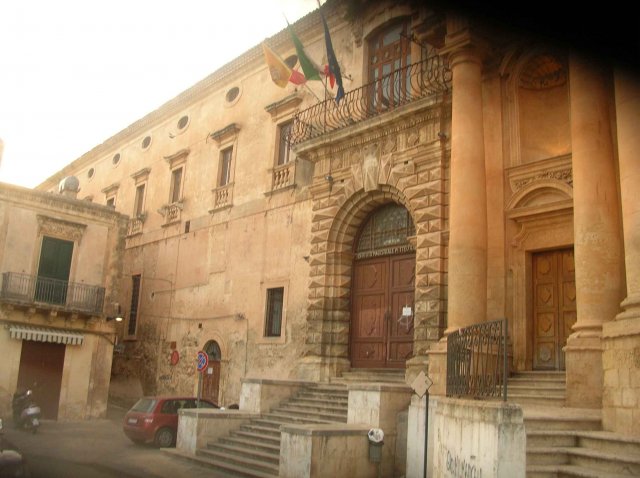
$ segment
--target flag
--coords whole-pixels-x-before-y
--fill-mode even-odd
[[[330,87],[333,89],[335,85],[335,76],[330,72],[328,63],[324,67],[324,75],[329,78]]]
[[[328,27],[324,15],[320,12],[324,28],[328,65],[330,74],[333,75],[338,86],[338,90],[336,94],[336,101],[339,105],[340,100],[344,95],[344,91],[341,73],[339,65],[333,49]]]
[[[287,24],[290,35],[294,44],[300,65],[307,80],[321,80],[318,67],[314,63],[308,56],[305,51],[302,43],[295,33],[292,27],[287,20]]]
[[[305,76],[301,73],[295,70],[293,70],[267,45],[263,41],[262,45],[266,63],[267,63],[272,80],[278,86],[282,88],[286,87],[289,82],[299,85],[304,84],[306,80]]]

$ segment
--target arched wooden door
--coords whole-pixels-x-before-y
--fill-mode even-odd
[[[217,342],[212,340],[206,343],[204,350],[208,355],[209,363],[203,377],[203,381],[202,398],[210,400],[218,405],[219,394],[221,363],[221,351]]]
[[[413,329],[415,277],[415,253],[407,238],[415,234],[413,223],[407,210],[402,206],[391,204],[378,209],[367,220],[360,234],[356,249],[352,289],[351,358],[351,365],[355,368],[404,368],[406,360],[412,356],[413,348]]]

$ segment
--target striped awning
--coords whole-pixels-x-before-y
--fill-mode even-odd
[[[71,331],[47,328],[29,326],[15,325],[10,325],[9,327],[10,337],[16,339],[55,343],[70,345],[82,345],[84,339],[84,335],[80,333]]]

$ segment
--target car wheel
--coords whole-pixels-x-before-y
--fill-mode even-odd
[[[157,431],[155,437],[154,442],[156,446],[162,448],[166,448],[172,446],[174,442],[174,434],[172,430],[165,427]]]

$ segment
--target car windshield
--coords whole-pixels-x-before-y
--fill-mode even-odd
[[[157,402],[156,400],[147,398],[142,398],[132,407],[131,411],[147,413],[151,412],[155,406]]]

